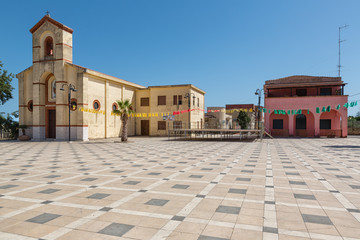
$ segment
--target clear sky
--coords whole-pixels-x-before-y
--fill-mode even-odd
[[[0,47],[0,58],[8,72],[17,73],[32,65],[32,39],[29,30],[44,16],[46,11],[50,11],[51,17],[73,29],[73,63],[145,86],[191,83],[207,92],[205,96],[206,106],[222,106],[226,104],[257,103],[257,98],[254,94],[255,90],[263,87],[264,81],[294,75],[337,76],[338,52],[338,27],[347,24],[351,26],[342,31],[342,38],[347,40],[342,44],[343,81],[349,84],[345,88],[345,93],[351,96],[360,92],[360,0],[253,0],[249,1],[235,0],[160,0],[74,1],[37,1],[2,1],[0,19],[1,24]],[[18,96],[17,79],[14,79],[14,99],[0,107],[0,112],[10,112],[18,110]],[[349,115],[354,115],[359,110],[359,106],[349,109]],[[360,99],[360,94],[349,98],[349,101]]]

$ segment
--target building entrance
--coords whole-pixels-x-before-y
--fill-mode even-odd
[[[149,120],[141,120],[141,135],[148,136],[149,136]]]
[[[56,138],[56,110],[48,110],[47,129],[47,138]]]

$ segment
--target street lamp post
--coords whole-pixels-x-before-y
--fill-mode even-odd
[[[191,128],[190,117],[191,111],[190,113],[191,103],[191,94],[193,95],[193,99],[194,99],[196,98],[194,93],[186,93],[184,97],[185,98],[189,99],[188,100],[188,102],[189,116],[188,114],[189,118],[189,129]]]
[[[70,128],[71,124],[70,126],[71,120],[70,121],[71,105],[71,91],[77,92],[76,91],[78,90],[76,90],[74,85],[72,84],[63,84],[61,88],[60,89],[61,91],[65,91],[64,86],[68,86],[68,98],[69,114],[69,132],[68,130],[69,134],[69,143],[70,141],[70,135],[71,131]]]
[[[260,119],[260,112],[261,96],[261,91],[262,93],[263,89],[257,89],[255,93],[255,95],[258,95],[258,114],[257,118],[259,119],[257,119],[258,125],[258,130],[260,129],[259,125]]]

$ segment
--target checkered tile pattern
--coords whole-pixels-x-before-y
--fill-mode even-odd
[[[334,239],[349,240],[360,239],[360,137],[350,137],[346,139],[266,139],[261,141],[245,142],[169,141],[164,138],[130,138],[128,144],[112,140],[84,142],[0,142],[0,239],[33,239],[60,240],[126,239],[231,240],[251,239],[277,240]]]

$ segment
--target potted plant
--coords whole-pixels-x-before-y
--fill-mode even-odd
[[[18,128],[22,130],[22,134],[23,135],[19,136],[19,140],[22,141],[26,141],[30,140],[30,137],[25,134],[25,129],[29,128],[28,127],[27,125],[19,125],[19,126]]]

